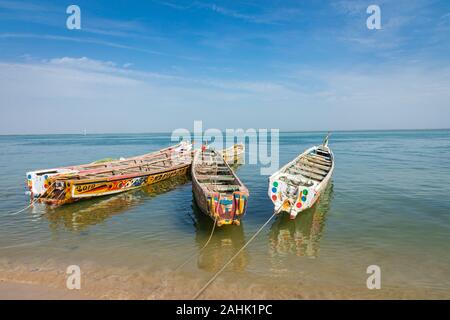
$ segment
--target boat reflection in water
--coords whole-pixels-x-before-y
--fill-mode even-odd
[[[179,176],[151,185],[145,186],[140,189],[101,198],[96,198],[59,207],[51,207],[45,206],[41,208],[42,212],[42,216],[49,220],[51,229],[55,230],[62,228],[71,231],[82,231],[92,226],[103,222],[115,215],[124,213],[142,203],[147,199],[172,190],[179,185],[186,183],[190,179],[186,176]]]
[[[216,227],[209,243],[202,251],[202,249],[210,237],[214,222],[209,217],[202,213],[195,202],[193,200],[193,215],[194,225],[196,229],[196,235],[195,239],[198,247],[199,253],[197,264],[200,269],[211,272],[217,271],[245,244],[244,229],[244,222],[240,226],[232,225],[228,225],[222,228]],[[244,271],[249,262],[249,256],[246,250],[243,250],[230,265],[230,269],[234,271]]]
[[[272,257],[283,257],[292,254],[299,256],[304,256],[313,258],[318,256],[320,239],[321,239],[323,229],[332,198],[333,192],[332,182],[319,199],[318,203],[310,209],[306,210],[297,216],[294,220],[290,219],[288,214],[283,214],[277,217],[271,228],[269,238],[269,251]]]

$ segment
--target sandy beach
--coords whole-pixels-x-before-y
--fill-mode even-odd
[[[14,300],[18,299],[33,300],[44,300],[48,299],[67,300],[93,299],[116,300],[192,299],[195,293],[200,289],[211,275],[206,273],[199,276],[191,272],[184,272],[174,273],[169,270],[155,272],[151,271],[145,272],[128,268],[106,268],[102,266],[92,264],[86,265],[83,269],[81,290],[69,290],[65,287],[66,275],[61,265],[50,263],[38,267],[29,265],[12,263],[1,263],[0,268],[0,300]],[[238,299],[314,299],[446,299],[448,292],[424,287],[411,288],[387,286],[379,290],[370,290],[355,283],[350,283],[344,286],[336,282],[332,283],[320,281],[312,282],[300,279],[289,281],[283,281],[279,278],[264,277],[264,281],[258,281],[258,277],[250,276],[244,281],[237,282],[233,280],[233,272],[229,272],[217,279],[200,298],[203,299],[218,299],[223,300]]]
[[[0,281],[0,300],[77,300],[94,299],[91,297],[84,296],[76,291],[72,291],[61,289],[51,288],[40,285],[14,282]]]

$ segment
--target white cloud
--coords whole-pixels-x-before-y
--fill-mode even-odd
[[[253,109],[273,98],[269,93],[282,89],[276,85],[264,82],[247,82],[189,78],[150,72],[144,72],[120,67],[116,63],[83,58],[62,57],[42,61],[38,63],[0,63],[0,101],[2,116],[0,122],[0,133],[67,132],[78,132],[81,122],[90,132],[139,131],[164,131],[191,124],[195,119],[204,118],[212,120],[215,126],[222,126],[230,118],[236,125],[243,124],[253,112],[243,107],[249,106]],[[258,102],[252,106],[252,99],[259,94]]]
[[[172,85],[206,87],[227,91],[231,91],[243,93],[288,93],[289,89],[282,85],[274,82],[260,81],[243,81],[239,80],[225,81],[220,79],[208,78],[197,78],[181,76],[173,74],[168,74],[152,72],[146,72],[134,70],[130,68],[131,64],[128,63],[120,67],[115,63],[111,61],[103,61],[91,59],[84,57],[79,58],[67,57],[61,58],[55,58],[47,60],[42,60],[43,67],[48,67],[52,66],[61,68],[64,70],[72,70],[75,72],[83,71],[97,74],[106,73],[112,76],[121,77],[128,80],[147,82],[156,82]]]
[[[121,43],[102,40],[96,38],[82,37],[71,37],[48,34],[17,33],[0,33],[0,38],[7,39],[39,39],[43,40],[64,41],[79,43],[83,43],[109,47],[120,49],[130,50],[144,53],[152,55],[165,56],[187,60],[195,60],[195,58],[189,57],[187,56],[171,54],[159,51],[121,44]]]
[[[66,57],[61,58],[56,58],[48,60],[49,61],[44,60],[44,62],[48,62],[49,64],[68,67],[73,68],[86,69],[96,71],[112,71],[116,68],[116,64],[110,61],[102,61],[90,59],[86,57],[76,58]]]
[[[425,67],[420,65],[394,66],[348,70],[301,69],[292,73],[282,81],[250,81],[201,78],[141,71],[125,68],[112,61],[102,61],[86,58],[63,57],[27,63],[0,63],[0,103],[2,115],[0,122],[1,133],[76,132],[85,127],[91,132],[118,132],[169,131],[179,127],[190,127],[195,119],[205,120],[205,126],[223,128],[280,128],[286,130],[370,129],[450,127],[450,91],[450,69]]]

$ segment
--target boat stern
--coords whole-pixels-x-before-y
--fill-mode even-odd
[[[293,219],[301,212],[309,208],[314,204],[315,196],[315,191],[313,187],[311,187],[299,186],[295,203],[293,204],[291,209],[289,213],[290,213],[290,218]]]
[[[316,199],[315,184],[295,186],[289,185],[280,178],[282,176],[274,176],[269,179],[269,187],[268,194],[274,205],[275,213],[286,212],[290,214],[291,219],[294,219],[300,212],[305,210],[313,205]]]
[[[50,178],[60,174],[64,174],[75,173],[75,171],[69,169],[61,168],[55,168],[57,169],[52,169],[32,171],[26,173],[27,185],[32,197],[38,197],[43,194],[49,189],[51,185]]]
[[[224,194],[216,193],[209,196],[207,200],[209,214],[216,219],[217,226],[236,224],[234,225],[240,225],[240,218],[244,215],[247,208],[248,194],[240,191],[237,191],[231,194]]]

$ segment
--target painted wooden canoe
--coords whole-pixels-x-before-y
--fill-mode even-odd
[[[316,202],[330,181],[334,168],[334,154],[328,146],[328,135],[322,145],[314,146],[309,148],[270,177],[269,182],[268,194],[274,204],[276,213],[283,211],[289,213],[292,219],[296,217],[298,213],[312,207]]]
[[[32,195],[41,202],[58,205],[73,202],[81,199],[109,195],[131,190],[162,181],[172,177],[188,174],[192,159],[192,143],[182,142],[177,145],[144,155],[120,160],[53,169],[28,172],[27,176],[28,186]]]
[[[222,150],[218,152],[222,154],[222,155],[227,163],[231,166],[237,164],[242,164],[244,159],[245,153],[245,144],[243,143],[238,143],[228,148]]]
[[[245,213],[247,206],[249,196],[249,192],[224,159],[221,153],[210,149],[203,150],[205,151],[198,150],[195,152],[191,170],[193,194],[196,202],[201,211],[215,220],[218,226],[229,224],[233,224],[240,225],[240,219]]]

